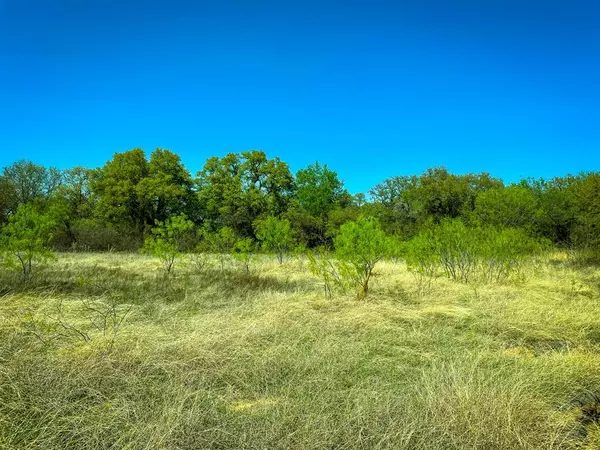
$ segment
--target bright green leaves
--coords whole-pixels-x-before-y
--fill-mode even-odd
[[[292,249],[295,244],[294,236],[289,221],[285,219],[279,219],[273,216],[269,216],[262,220],[258,220],[255,224],[255,230],[257,238],[265,251],[271,252],[276,254],[280,264],[283,263],[284,256]]]
[[[392,254],[394,250],[394,241],[384,232],[376,219],[362,217],[357,220],[343,224],[334,240],[336,257],[341,261],[348,263],[352,269],[352,275],[359,288],[358,297],[363,298],[368,294],[369,282],[376,264],[383,258]]]
[[[42,263],[54,256],[49,246],[52,239],[52,232],[56,225],[49,215],[40,214],[30,203],[19,207],[14,215],[10,216],[8,224],[2,229],[1,240],[1,246],[4,256],[4,262],[10,267],[18,268],[22,273],[24,280],[29,280],[35,265]]]
[[[172,271],[177,258],[181,255],[182,245],[186,237],[194,229],[194,224],[183,215],[171,217],[164,222],[157,222],[157,226],[152,229],[152,235],[147,238],[144,243],[143,252],[154,256],[160,260],[166,273],[169,275]]]
[[[345,192],[343,184],[339,179],[337,173],[327,168],[327,165],[321,165],[316,162],[298,171],[296,177],[296,194],[299,204],[303,208],[310,214],[316,217],[326,216],[341,200],[344,196]]]
[[[286,210],[293,192],[294,181],[287,165],[277,158],[269,160],[263,151],[251,151],[238,154],[231,153],[221,158],[213,157],[207,160],[202,171],[198,172],[198,197],[206,219],[213,228],[230,227],[240,236],[253,236],[253,224],[256,219],[265,215],[279,215]]]
[[[473,216],[482,223],[495,226],[514,227],[522,227],[530,230],[534,229],[538,208],[538,201],[534,193],[526,187],[515,185],[504,188],[494,188],[481,193],[477,196]]]

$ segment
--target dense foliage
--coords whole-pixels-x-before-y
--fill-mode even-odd
[[[588,173],[547,180],[531,178],[509,186],[486,173],[458,175],[450,173],[444,168],[431,168],[420,175],[392,177],[376,185],[366,194],[349,194],[335,171],[317,162],[299,170],[295,177],[286,163],[277,158],[269,159],[264,152],[255,150],[209,158],[194,178],[176,154],[168,150],[157,149],[148,157],[141,148],[115,154],[103,167],[92,169],[80,167],[62,171],[54,167],[47,168],[28,161],[18,161],[2,170],[0,178],[0,225],[13,228],[19,208],[24,207],[47,218],[52,227],[45,236],[51,248],[95,251],[140,249],[148,237],[152,243],[156,223],[165,224],[171,217],[185,215],[194,226],[185,248],[203,247],[213,251],[232,251],[238,241],[246,239],[241,249],[260,248],[276,254],[282,259],[284,254],[297,247],[333,249],[340,228],[363,217],[376,219],[385,233],[396,237],[398,241],[416,240],[407,251],[409,257],[429,237],[434,226],[454,220],[455,231],[463,227],[462,235],[469,237],[482,234],[497,236],[489,230],[501,230],[498,239],[508,239],[508,233],[520,233],[529,238],[585,251],[597,256],[600,245],[600,173]]]
[[[16,212],[10,216],[8,224],[3,228],[0,237],[0,245],[4,252],[4,263],[8,266],[13,266],[21,271],[24,279],[29,279],[32,273],[35,264],[43,262],[53,256],[49,245],[52,238],[51,230],[56,226],[48,215],[37,213],[31,205],[24,204],[19,206]]]
[[[391,238],[387,236],[376,219],[360,217],[357,221],[351,221],[342,225],[338,234],[335,239],[336,257],[347,264],[350,277],[358,287],[358,298],[364,298],[368,293],[370,280],[376,264],[385,257],[393,254],[394,244]]]
[[[475,278],[491,282],[504,280],[513,275],[518,275],[527,258],[540,252],[542,246],[541,242],[529,236],[523,229],[486,226],[468,227],[458,219],[444,219],[441,223],[429,226],[405,245],[405,256],[409,269],[423,279],[433,277],[440,269],[449,278],[467,283]]]

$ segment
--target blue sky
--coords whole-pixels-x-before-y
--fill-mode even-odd
[[[101,165],[115,152],[142,146],[148,153],[158,147],[175,150],[194,173],[209,156],[258,148],[289,163],[294,171],[318,159],[338,172],[352,192],[359,192],[392,175],[420,173],[428,167],[442,165],[457,173],[487,171],[510,182],[526,176],[550,176],[600,169],[600,1],[476,0],[348,1],[245,0],[195,1],[173,0],[0,0],[0,167],[22,158],[60,167]]]

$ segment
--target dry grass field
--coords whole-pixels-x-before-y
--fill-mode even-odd
[[[600,449],[600,310],[600,269],[573,266],[562,254],[554,254],[528,268],[521,279],[502,284],[467,285],[436,277],[429,286],[420,284],[402,263],[380,263],[367,300],[358,302],[352,293],[326,297],[322,285],[300,258],[283,263],[264,257],[253,263],[249,274],[233,265],[198,268],[190,262],[181,261],[170,279],[163,275],[158,261],[138,254],[62,254],[25,286],[9,271],[0,275],[0,448],[11,449],[370,449]]]

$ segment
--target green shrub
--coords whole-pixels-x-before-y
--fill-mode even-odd
[[[434,242],[425,234],[421,233],[408,242],[404,242],[400,251],[404,256],[408,268],[417,278],[420,284],[426,281],[430,282],[435,275],[438,269],[438,258],[435,249]]]
[[[24,204],[19,207],[14,215],[10,216],[8,224],[2,230],[1,241],[5,264],[10,267],[19,269],[22,273],[24,280],[29,280],[35,264],[42,263],[54,256],[49,245],[53,237],[52,231],[55,227],[55,222],[47,215],[41,214],[30,204]]]
[[[352,279],[359,289],[358,294],[359,298],[364,298],[368,294],[369,282],[376,264],[383,258],[392,254],[394,247],[392,239],[384,232],[376,219],[362,217],[357,220],[348,222],[342,225],[334,241],[335,245],[335,256],[347,265],[341,266],[342,272],[342,277]]]
[[[433,241],[442,266],[448,277],[467,283],[476,269],[480,249],[481,237],[479,229],[467,228],[461,220],[455,219],[448,219],[443,221],[439,226],[430,231],[430,237]]]
[[[524,230],[515,228],[498,228],[490,226],[480,227],[468,227],[459,219],[448,219],[435,226],[430,226],[406,244],[404,252],[408,268],[422,279],[426,278],[431,279],[440,268],[451,279],[467,283],[475,277],[489,281],[500,281],[520,272],[525,261],[540,251],[542,247],[538,241],[530,237]]]
[[[247,275],[250,273],[250,264],[255,257],[254,252],[255,246],[253,240],[250,238],[239,238],[235,243],[232,250],[233,250],[232,255],[234,259],[241,263]]]
[[[500,281],[509,278],[511,275],[520,273],[525,263],[531,256],[540,252],[542,248],[541,243],[532,238],[522,229],[514,228],[497,229],[489,227],[479,231],[480,236],[479,249],[478,250],[483,277],[489,281]]]
[[[280,264],[282,264],[284,257],[295,245],[295,239],[291,228],[290,223],[287,219],[282,219],[272,216],[266,218],[255,222],[255,229],[256,235],[262,246],[265,251],[275,253]]]
[[[221,271],[225,270],[225,265],[230,259],[235,245],[239,238],[231,227],[221,227],[217,232],[212,232],[206,228],[201,231],[201,238],[200,242],[196,248],[196,253],[213,253],[218,255]]]
[[[156,222],[157,226],[152,229],[152,236],[146,238],[142,252],[150,254],[160,259],[167,274],[172,272],[176,260],[181,254],[182,243],[189,231],[193,229],[194,225],[185,215],[181,215],[172,217],[163,222]]]

